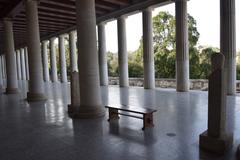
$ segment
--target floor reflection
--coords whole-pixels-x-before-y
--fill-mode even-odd
[[[228,97],[228,129],[234,131],[234,148],[224,157],[215,156],[199,150],[198,144],[199,134],[207,129],[207,92],[192,91],[188,93],[177,93],[173,90],[167,89],[145,90],[141,88],[120,88],[116,86],[105,87],[101,87],[101,93],[103,104],[112,104],[135,105],[139,107],[154,107],[159,111],[154,114],[154,122],[155,126],[153,129],[142,131],[142,120],[126,117],[122,117],[118,120],[110,123],[107,122],[108,115],[100,119],[86,120],[77,120],[69,118],[67,111],[67,106],[70,102],[69,84],[53,83],[45,83],[45,93],[48,97],[47,103],[29,103],[25,101],[27,89],[27,85],[24,81],[20,83],[22,94],[10,95],[0,94],[0,159],[27,159],[42,160],[46,159],[87,160],[109,159],[120,160],[158,160],[160,159],[167,160],[224,159],[233,159],[235,150],[240,141],[240,97]]]

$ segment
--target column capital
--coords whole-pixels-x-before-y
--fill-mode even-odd
[[[105,21],[101,21],[103,22],[99,22],[97,25],[99,26],[102,25],[106,25],[108,23]]]
[[[145,8],[141,11],[146,12],[152,12],[153,10],[153,8],[152,7],[149,7]]]
[[[25,0],[24,3],[30,2],[34,2],[34,1],[38,3],[40,3],[40,0]]]
[[[12,22],[14,20],[10,17],[4,17],[3,20],[3,22]]]
[[[128,15],[122,15],[118,17],[116,18],[118,19],[127,19],[128,17]]]
[[[189,0],[175,0],[175,2],[187,2]]]
[[[66,33],[64,34],[62,34],[57,37],[61,38],[64,38],[68,35]]]
[[[48,40],[44,40],[40,43],[45,44],[49,41]]]
[[[50,38],[50,41],[54,41],[56,38],[57,37],[54,37]]]

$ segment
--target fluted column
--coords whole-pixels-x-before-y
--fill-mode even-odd
[[[27,95],[27,100],[30,101],[36,101],[45,100],[46,98],[44,94],[43,81],[42,60],[41,54],[40,39],[39,29],[38,14],[38,1],[36,0],[27,0],[26,3],[26,14],[27,34],[27,40],[29,65],[29,74],[30,78],[29,85],[29,91]]]
[[[155,87],[155,71],[154,60],[153,41],[153,33],[152,14],[152,9],[150,8],[148,8],[143,11],[143,52],[144,70],[144,88],[147,89],[154,89]]]
[[[43,41],[42,44],[42,51],[43,65],[43,77],[45,82],[49,82],[49,73],[48,60],[47,41]]]
[[[3,71],[3,78],[6,79],[7,79],[6,74],[6,59],[4,54],[2,57]]]
[[[61,81],[62,83],[66,83],[67,81],[67,77],[66,62],[65,47],[65,42],[64,44],[65,39],[65,35],[61,35],[60,37],[59,35],[59,56],[61,76]]]
[[[72,116],[82,118],[93,118],[103,116],[105,113],[102,103],[100,93],[99,73],[98,58],[97,50],[96,27],[96,21],[95,4],[95,0],[76,0],[77,22],[77,26],[78,38],[78,48],[79,70],[80,92],[80,105],[74,113],[70,114]]]
[[[124,16],[122,16],[117,19],[118,33],[118,54],[119,72],[119,81],[120,87],[128,87],[129,85],[129,81],[128,64],[128,59],[127,46],[126,29],[126,21]]]
[[[50,41],[50,55],[51,71],[51,79],[53,83],[58,81],[57,68],[56,52],[54,41],[55,41],[55,38],[51,38]]]
[[[3,80],[5,78],[4,71],[5,67],[4,69],[4,55],[2,55],[0,61],[1,59],[2,69],[2,74]]]
[[[221,12],[220,19],[220,23],[221,29],[220,34],[221,32],[220,41],[221,41],[220,46],[221,53],[224,54],[225,58],[226,58],[224,67],[227,73],[227,94],[230,95],[234,95],[236,92],[236,26],[235,7],[235,0],[220,0],[220,14]]]
[[[20,54],[21,68],[21,74],[22,80],[26,80],[26,74],[25,61],[24,48],[21,48],[20,50]]]
[[[181,92],[185,92],[189,90],[189,55],[188,36],[188,24],[187,5],[187,0],[176,0],[176,7],[175,5],[176,11],[176,77],[177,87],[177,91]]]
[[[76,35],[75,31],[73,31],[69,33],[69,39],[70,55],[70,60],[71,72],[78,71],[77,57],[76,44],[76,38],[75,40]]]
[[[109,85],[108,84],[108,70],[107,59],[106,42],[105,27],[105,23],[101,23],[99,24],[98,25],[98,42],[99,50],[98,48],[99,52],[99,67],[100,81],[100,85],[105,86]]]
[[[4,88],[3,85],[3,72],[2,67],[3,69],[3,64],[1,58],[2,60],[2,56],[0,56],[0,91]]]
[[[6,59],[6,65],[7,79],[7,83],[6,94],[14,94],[18,93],[18,87],[17,76],[16,59],[14,49],[14,45],[13,28],[12,21],[9,19],[4,19],[4,31],[5,35],[4,39],[5,43]]]
[[[16,53],[16,57],[17,69],[17,74],[18,80],[22,80],[22,75],[21,72],[22,74],[21,69],[21,55],[20,57],[21,53],[20,55],[20,50],[16,50],[15,55]]]
[[[25,60],[25,64],[26,76],[26,80],[29,80],[29,68],[28,55],[27,47],[24,48]]]

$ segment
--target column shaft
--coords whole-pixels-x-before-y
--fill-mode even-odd
[[[6,61],[6,66],[7,80],[7,84],[6,93],[9,94],[14,94],[18,92],[17,72],[16,63],[16,59],[14,50],[14,46],[13,29],[12,22],[8,19],[4,19],[4,23],[5,41]]]
[[[66,62],[65,47],[65,42],[64,44],[65,39],[64,35],[60,35],[62,36],[59,36],[59,56],[61,76],[61,81],[62,83],[66,83],[67,81],[67,77]]]
[[[225,63],[225,69],[227,73],[227,94],[230,95],[234,95],[236,92],[236,26],[235,7],[235,0],[220,0],[220,14],[221,12],[220,19],[220,27],[221,29],[220,34],[221,32],[220,39],[220,51],[225,57],[226,58]]]
[[[4,89],[3,88],[3,72],[2,67],[3,69],[3,64],[1,58],[2,60],[2,56],[0,56],[0,90]]]
[[[44,81],[47,82],[49,81],[49,73],[48,60],[48,56],[47,45],[47,41],[43,41],[42,44],[42,51],[43,65],[43,73]]]
[[[27,27],[27,45],[28,45],[29,73],[30,78],[29,85],[29,91],[27,96],[27,100],[30,101],[34,101],[45,100],[43,84],[42,60],[41,54],[40,41],[39,27],[38,16],[38,1],[34,0],[27,0],[26,3],[26,13],[27,21],[26,19]]]
[[[100,81],[100,85],[105,86],[109,85],[108,84],[108,70],[107,59],[106,42],[105,28],[105,24],[104,23],[100,23],[98,26],[98,40],[99,46],[98,44],[99,48],[99,65]]]
[[[24,48],[21,48],[20,50],[20,54],[21,68],[21,74],[22,80],[26,80],[26,70],[25,61]]]
[[[126,21],[124,16],[122,16],[117,19],[118,33],[118,54],[119,72],[119,81],[120,87],[128,87],[129,85],[129,81],[128,64],[128,55],[127,50],[126,27]]]
[[[56,82],[58,81],[57,70],[57,66],[56,55],[56,51],[54,42],[55,38],[51,38],[50,41],[50,53],[51,69],[51,78],[52,82]]]
[[[78,71],[77,57],[76,46],[76,42],[75,35],[76,35],[74,31],[73,31],[69,33],[69,38],[70,54],[70,58],[71,72]]]
[[[143,11],[143,52],[144,70],[144,88],[147,89],[154,89],[155,87],[155,71],[154,60],[153,41],[153,33],[152,14],[152,10],[149,8],[148,8]]]
[[[17,74],[18,80],[22,80],[22,76],[21,72],[22,74],[21,69],[21,61],[20,50],[17,50],[15,54],[16,54],[16,58],[17,68]]]
[[[80,71],[79,69],[80,92],[80,106],[77,110],[76,116],[80,118],[92,118],[102,116],[105,114],[102,103],[100,93],[99,72],[98,59],[97,50],[96,27],[95,0],[82,0],[80,1],[76,1],[77,15],[77,31],[79,36],[78,37],[78,47],[79,65]]]
[[[25,59],[25,63],[26,75],[26,80],[29,80],[29,68],[28,55],[27,47],[24,48]]]
[[[2,56],[3,68],[3,78],[6,79],[7,79],[6,72],[6,60],[5,55]]]
[[[189,55],[188,36],[188,25],[187,4],[187,0],[176,0],[176,7],[175,5],[176,11],[176,75],[177,91],[184,92],[188,91],[189,89]]]

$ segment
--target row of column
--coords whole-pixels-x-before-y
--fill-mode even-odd
[[[23,48],[22,48],[18,50],[15,52],[16,56],[17,70],[17,76],[18,80],[29,80],[29,76],[28,61],[27,51],[27,47]]]
[[[144,70],[144,88],[147,89],[151,89],[155,88],[155,72],[154,65],[153,42],[153,37],[152,16],[152,12],[151,8],[148,8],[143,11],[143,48]],[[120,87],[128,87],[129,85],[128,61],[127,45],[126,32],[126,17],[124,16],[120,16],[117,20],[118,43],[118,53],[119,75],[119,83]],[[106,46],[105,27],[105,23],[102,23],[98,24],[98,30],[99,52],[99,66],[100,80],[100,84],[104,86],[108,84],[108,78],[107,59]]]
[[[17,74],[18,80],[29,80],[28,64],[27,47],[20,49],[16,51]],[[59,56],[60,54],[59,61],[61,73],[61,82],[63,83],[67,82],[67,68],[66,64],[65,43],[65,35],[61,35],[60,37],[59,35]],[[77,71],[78,69],[77,63],[76,42],[76,38],[75,40],[76,35],[74,31],[73,31],[69,33],[69,37],[70,41],[69,40],[70,50],[70,54],[71,72]],[[41,48],[42,53],[42,57],[43,75],[43,79],[46,83],[50,81],[49,71],[48,58],[48,42],[43,40],[42,45],[42,50]],[[58,80],[57,69],[56,50],[54,42],[56,38],[52,38],[50,41],[50,46],[51,64],[51,78],[52,82],[57,82]]]
[[[14,49],[12,25],[11,19],[4,18],[6,50],[6,61],[8,80],[7,92],[14,92],[18,89],[16,79],[28,79],[27,70],[24,69],[27,61],[26,57],[30,59],[29,64],[29,69],[30,89],[30,93],[42,92],[42,85],[40,81],[49,81],[47,46],[46,40],[42,44],[42,48],[43,56],[41,55],[37,6],[37,2],[34,0],[28,0],[26,4],[27,18],[27,41],[29,52],[28,56],[24,56],[22,48],[17,54],[17,64]],[[189,87],[189,58],[188,37],[187,14],[187,0],[176,0],[176,69],[177,91],[188,91]],[[225,53],[226,59],[226,70],[228,70],[228,94],[234,94],[235,90],[235,83],[236,75],[234,70],[235,64],[235,11],[233,8],[235,7],[234,0],[229,0],[225,1],[221,1],[221,52]],[[143,52],[144,58],[144,88],[155,88],[153,44],[152,29],[152,12],[150,8],[148,8],[143,11]],[[117,18],[118,30],[118,34],[119,78],[121,87],[126,87],[129,85],[128,78],[128,58],[127,51],[126,28],[126,23],[125,16],[121,16]],[[99,56],[97,64],[99,64],[100,85],[107,85],[108,81],[105,29],[105,24],[101,22],[98,26],[99,48]],[[61,82],[67,82],[65,51],[64,44],[64,36],[59,36],[59,45],[61,76]],[[55,38],[51,38],[50,43],[51,81],[56,82],[57,80],[56,51],[54,45]],[[74,41],[74,34],[70,32],[69,36],[71,53],[76,52],[76,45]],[[77,70],[77,65],[72,63],[72,70]],[[75,54],[71,54],[71,61],[76,60]],[[91,5],[84,1],[83,1],[84,5]],[[43,63],[38,61],[43,57]],[[92,5],[96,4],[92,2],[88,2]],[[80,51],[82,49],[78,46]],[[38,79],[44,77],[40,80]]]
[[[176,3],[176,75],[177,91],[184,92],[189,91],[189,58],[188,37],[187,14],[187,0],[177,0]],[[144,89],[151,89],[155,88],[155,69],[154,62],[153,39],[153,31],[152,16],[152,12],[151,8],[146,8],[143,12],[143,50],[144,72]],[[129,87],[128,62],[127,46],[126,33],[126,18],[124,15],[117,18],[118,45],[118,53],[119,75],[119,83],[120,87]],[[100,84],[104,86],[108,84],[107,64],[106,51],[105,28],[104,23],[100,23],[98,26],[99,48],[99,56],[100,78]]]
[[[49,42],[50,58],[50,65],[51,73],[49,72],[48,53],[48,42],[47,40],[42,42],[42,47],[43,69],[43,73],[44,81],[47,82],[51,80],[52,82],[56,82],[58,81],[57,68],[56,50],[55,46],[55,42],[56,38],[51,38]],[[65,35],[60,35],[58,39],[59,39],[58,45],[59,51],[59,55],[60,73],[61,77],[60,78],[62,83],[66,83],[67,81],[67,68],[66,63],[65,44]],[[76,43],[76,38],[75,40],[76,35],[74,31],[73,31],[69,33],[69,38],[70,58],[71,72],[77,71],[78,69],[77,62]]]

